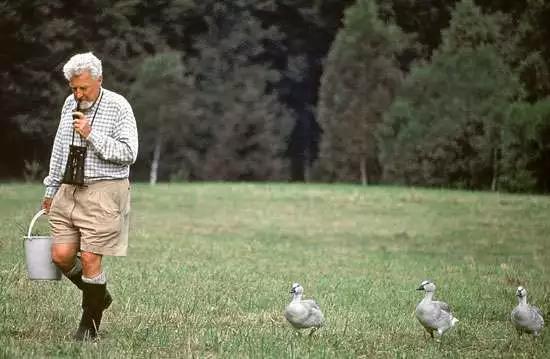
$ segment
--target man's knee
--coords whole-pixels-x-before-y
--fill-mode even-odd
[[[53,245],[51,250],[52,262],[61,269],[65,272],[71,270],[75,260],[76,254],[75,249],[68,245]]]

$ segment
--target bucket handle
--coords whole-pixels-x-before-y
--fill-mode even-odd
[[[28,229],[28,233],[27,238],[31,237],[31,235],[32,229],[35,223],[38,219],[41,216],[46,213],[45,209],[41,209],[40,211],[35,214],[31,221]]]

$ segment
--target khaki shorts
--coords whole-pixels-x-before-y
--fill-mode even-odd
[[[81,251],[113,256],[125,256],[127,251],[130,205],[130,188],[128,179],[108,180],[95,182],[82,187],[62,184],[53,199],[49,214],[49,219],[54,243],[79,243]]]

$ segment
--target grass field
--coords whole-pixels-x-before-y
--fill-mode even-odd
[[[170,358],[185,357],[216,358],[304,358],[437,357],[476,358],[505,357],[550,357],[550,197],[472,192],[340,185],[246,184],[210,184],[134,185],[129,256],[125,258],[106,258],[104,262],[114,303],[105,313],[98,343],[75,344],[70,337],[80,318],[80,296],[69,281],[51,282],[29,281],[26,276],[22,236],[43,195],[41,185],[0,184],[0,357]],[[439,286],[435,296],[450,303],[461,322],[438,343],[429,339],[412,313],[423,294],[414,290],[424,278],[430,278]],[[296,334],[281,315],[290,298],[288,293],[293,281],[302,283],[306,295],[319,301],[328,322],[312,337]],[[515,290],[519,284],[529,289],[529,300],[544,311],[547,327],[537,340],[524,336],[519,339],[509,320],[510,310],[516,305]],[[42,220],[38,229],[47,232],[46,220]]]

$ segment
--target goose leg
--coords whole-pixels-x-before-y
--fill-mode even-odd
[[[429,334],[432,340],[434,337],[433,330],[427,330],[427,331]]]

